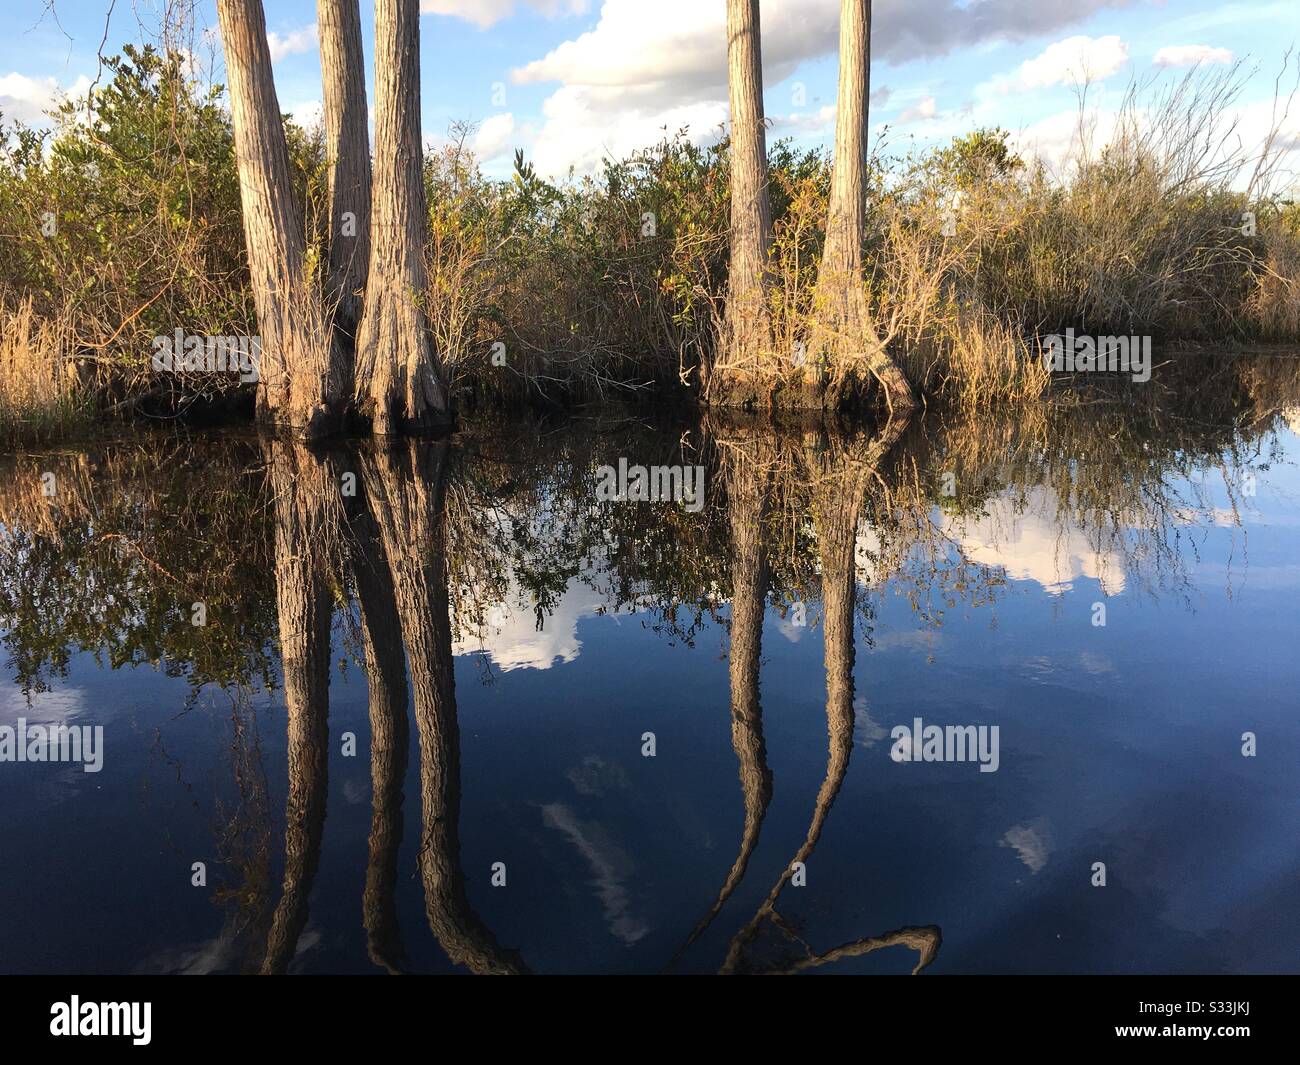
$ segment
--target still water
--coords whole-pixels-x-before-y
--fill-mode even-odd
[[[165,432],[0,459],[0,725],[102,727],[99,771],[74,762],[0,761],[0,970],[7,972],[912,972],[1238,972],[1300,969],[1300,654],[1300,411],[1241,396],[1173,411],[1143,403],[1072,403],[968,423],[932,413],[876,430],[600,415],[524,421],[471,417],[450,441],[308,448],[237,432]],[[597,487],[620,463],[701,472],[696,495],[643,501],[598,498]],[[950,743],[922,744],[937,724]]]

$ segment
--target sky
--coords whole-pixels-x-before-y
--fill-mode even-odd
[[[1079,84],[1085,80],[1101,138],[1126,88],[1134,82],[1157,87],[1185,75],[1194,63],[1204,71],[1241,61],[1247,81],[1233,113],[1245,148],[1254,150],[1272,123],[1277,81],[1288,46],[1300,45],[1300,0],[875,0],[873,31],[871,132],[895,153],[940,144],[974,128],[998,126],[1008,130],[1016,147],[1059,163],[1068,157],[1076,125]],[[716,0],[421,0],[421,111],[425,141],[439,144],[455,122],[472,123],[471,143],[488,174],[508,174],[518,148],[547,176],[592,172],[606,156],[619,157],[683,128],[698,143],[717,138],[726,120],[725,2]],[[106,54],[157,26],[159,0],[51,0],[6,0],[7,31],[0,37],[0,113],[35,124],[60,92],[81,93],[94,80],[109,7]],[[761,9],[766,114],[773,138],[789,137],[802,147],[830,143],[834,128],[839,0],[762,0]],[[307,122],[319,120],[321,89],[314,0],[266,0],[264,5],[280,108]],[[220,45],[214,0],[195,0],[199,66],[222,80]],[[1291,171],[1300,172],[1300,94],[1283,126]],[[364,0],[360,9],[371,85],[373,4]],[[1282,96],[1295,84],[1294,56]]]

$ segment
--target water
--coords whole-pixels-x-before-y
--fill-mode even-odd
[[[451,442],[307,449],[238,432],[170,433],[5,458],[0,526],[1,723],[103,726],[103,766],[0,762],[0,970],[7,972],[761,971],[930,972],[1222,972],[1295,970],[1300,944],[1298,634],[1300,630],[1300,410],[1276,412],[1240,399],[1173,411],[1142,404],[1077,405],[967,423],[930,414],[888,432],[596,416],[524,424],[472,418]],[[597,501],[598,471],[629,465],[704,467],[697,501]],[[996,762],[895,760],[895,726],[996,727]]]

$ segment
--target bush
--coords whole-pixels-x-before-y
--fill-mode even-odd
[[[1152,100],[1133,90],[1106,145],[1093,148],[1082,120],[1077,155],[1061,175],[1017,157],[1003,130],[980,130],[924,155],[870,161],[866,289],[881,337],[917,385],[977,405],[1038,397],[1051,383],[1036,356],[1039,335],[1064,329],[1229,344],[1300,339],[1300,211],[1267,188],[1269,163],[1226,149],[1230,107],[1243,83],[1235,67],[1224,74],[1195,72]],[[231,375],[151,375],[151,339],[160,334],[252,335],[257,332],[247,270],[231,132],[220,86],[200,84],[179,51],[126,47],[85,106],[64,103],[49,134],[0,123],[0,210],[15,234],[0,246],[0,304],[24,315],[9,337],[0,414],[16,424],[25,408],[67,410],[69,381],[118,408],[147,397],[175,406],[242,388]],[[421,297],[455,390],[468,403],[694,391],[701,363],[712,356],[725,291],[728,244],[729,145],[697,146],[683,130],[588,177],[544,180],[519,153],[509,180],[485,178],[466,146],[467,127],[424,160],[429,209],[428,289]],[[830,173],[826,152],[801,152],[780,141],[771,148],[773,373],[797,373],[795,354],[808,326],[823,237]],[[325,163],[321,133],[285,123],[308,246],[308,269],[318,279],[324,235]]]

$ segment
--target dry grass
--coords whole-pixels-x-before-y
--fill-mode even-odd
[[[0,447],[41,440],[66,431],[82,416],[86,408],[77,367],[71,356],[73,342],[71,325],[65,314],[52,320],[35,316],[31,297],[9,305],[0,304]]]
[[[1300,207],[1293,203],[1290,208],[1265,218],[1261,232],[1264,246],[1261,267],[1254,280],[1254,286],[1246,301],[1246,313],[1250,321],[1252,332],[1260,339],[1270,341],[1293,341],[1300,336]]]
[[[911,378],[925,390],[973,406],[1036,398],[1052,383],[1038,359],[1040,337],[1072,327],[1082,334],[1151,335],[1156,341],[1193,340],[1228,348],[1248,340],[1300,341],[1300,220],[1278,186],[1286,139],[1273,136],[1257,147],[1241,140],[1234,115],[1245,80],[1239,66],[1224,70],[1195,70],[1166,88],[1131,87],[1104,139],[1097,136],[1098,114],[1082,95],[1072,155],[1059,170],[979,154],[954,148],[916,159],[901,173],[884,172],[877,200],[871,291],[880,331]],[[1279,125],[1291,99],[1279,81]],[[1300,67],[1288,55],[1282,77],[1300,76]]]

